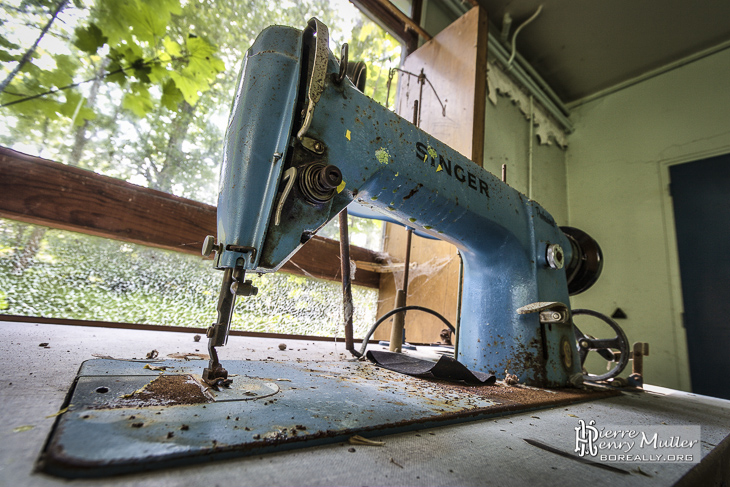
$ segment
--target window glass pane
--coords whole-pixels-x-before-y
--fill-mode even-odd
[[[176,326],[207,327],[214,321],[218,293],[221,285],[222,273],[213,269],[211,261],[194,256],[111,240],[0,219],[0,314]],[[306,278],[284,273],[250,277],[259,289],[258,296],[238,298],[232,325],[232,329],[261,332],[329,336],[344,336],[342,321],[342,291],[339,283]],[[355,313],[354,320],[355,336],[361,337],[374,322],[377,304],[377,290],[353,286]]]
[[[32,2],[10,0],[0,5],[0,79],[9,81],[0,99],[0,144],[20,151],[215,205],[222,143],[235,84],[245,51],[265,27],[276,24],[303,28],[310,17],[316,16],[330,27],[332,52],[338,53],[341,43],[350,42],[350,58],[368,63],[367,95],[384,103],[389,69],[400,64],[401,45],[346,0],[285,0],[276,2],[228,0],[164,0],[134,2],[118,0],[77,0],[67,3],[54,19],[55,2]],[[30,58],[16,74],[11,73],[51,19],[53,23]]]

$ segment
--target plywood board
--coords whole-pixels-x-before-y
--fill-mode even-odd
[[[420,127],[482,166],[483,156],[484,113],[486,98],[487,18],[480,8],[474,8],[406,58],[402,69],[417,75],[423,71],[430,83],[425,82],[422,91],[416,77],[401,76],[397,112],[409,121],[413,119],[414,101],[421,98]],[[455,247],[444,242],[414,237],[411,249],[411,265],[407,304],[425,306],[440,313],[456,326],[459,288],[459,258]],[[438,318],[422,312],[410,311],[406,319],[406,336],[408,341],[419,343],[437,342],[444,325]],[[381,277],[378,316],[394,308],[396,284],[401,287],[402,278],[402,273]],[[402,262],[405,257],[405,231],[402,227],[388,224],[386,228],[385,251]],[[390,326],[382,326],[374,337],[389,340]]]

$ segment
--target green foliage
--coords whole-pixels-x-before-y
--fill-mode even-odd
[[[214,321],[217,296],[223,274],[212,268],[211,261],[192,256],[68,232],[48,230],[34,264],[21,275],[15,274],[17,236],[25,225],[0,219],[0,312],[7,314],[179,326],[206,327]],[[232,328],[273,333],[294,333],[327,336],[343,336],[341,290],[338,283],[315,280],[281,273],[252,278],[260,293],[256,297],[237,299]],[[356,336],[362,336],[374,320],[377,294],[374,290],[354,287]]]
[[[108,42],[108,37],[106,37],[98,26],[92,22],[84,27],[79,27],[75,29],[74,34],[75,38],[73,44],[75,46],[81,51],[90,55],[96,54],[99,49]]]
[[[77,0],[68,3],[29,61],[0,96],[0,105],[26,98],[24,102],[0,108],[0,144],[214,205],[216,199],[222,142],[240,63],[256,35],[271,24],[301,27],[314,15],[330,27],[332,49],[337,53],[342,42],[350,42],[351,59],[368,62],[367,95],[383,103],[388,68],[399,63],[400,49],[396,41],[363,16],[352,25],[340,12],[353,7],[326,0],[296,0],[274,3],[257,0]],[[71,318],[205,326],[213,319],[220,274],[211,270],[210,261],[49,230],[29,268],[19,276],[9,271],[15,258],[26,248],[27,239],[11,237],[11,223],[0,224],[0,294],[0,309],[7,302],[6,313]],[[261,278],[258,297],[241,301],[236,310],[236,326],[263,331],[333,334],[341,319],[339,284],[309,280],[296,276],[274,275]],[[32,44],[58,4],[56,0],[22,1],[17,8],[3,2],[0,6],[0,78],[4,77]],[[376,249],[380,246],[379,222],[351,220],[351,241]],[[371,325],[375,300],[373,290],[357,290],[356,313],[371,313],[368,318],[359,318],[362,327]],[[338,238],[337,223],[322,232]]]

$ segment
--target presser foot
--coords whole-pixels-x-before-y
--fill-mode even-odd
[[[228,378],[228,371],[219,363],[212,364],[212,360],[208,367],[204,368],[203,372],[201,376],[203,381],[209,386],[219,391],[223,388],[230,388],[233,381]]]
[[[233,380],[228,378],[228,372],[220,363],[212,338],[208,346],[210,357],[209,366],[204,369],[201,375],[203,382],[217,390],[221,387],[229,388]]]

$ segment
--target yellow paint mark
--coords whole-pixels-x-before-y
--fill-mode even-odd
[[[439,164],[436,170],[436,172],[442,171],[443,169],[441,165]]]
[[[425,154],[423,160],[424,164],[427,160],[428,156],[428,154]]]
[[[347,183],[343,180],[337,188],[337,193],[341,193],[345,188],[346,184]]]
[[[34,425],[25,425],[14,428],[13,431],[15,433],[29,431],[35,427]]]
[[[395,175],[395,177],[398,177],[399,175],[398,171]]]
[[[345,136],[349,142],[351,139],[351,131],[348,129],[346,132]]]

